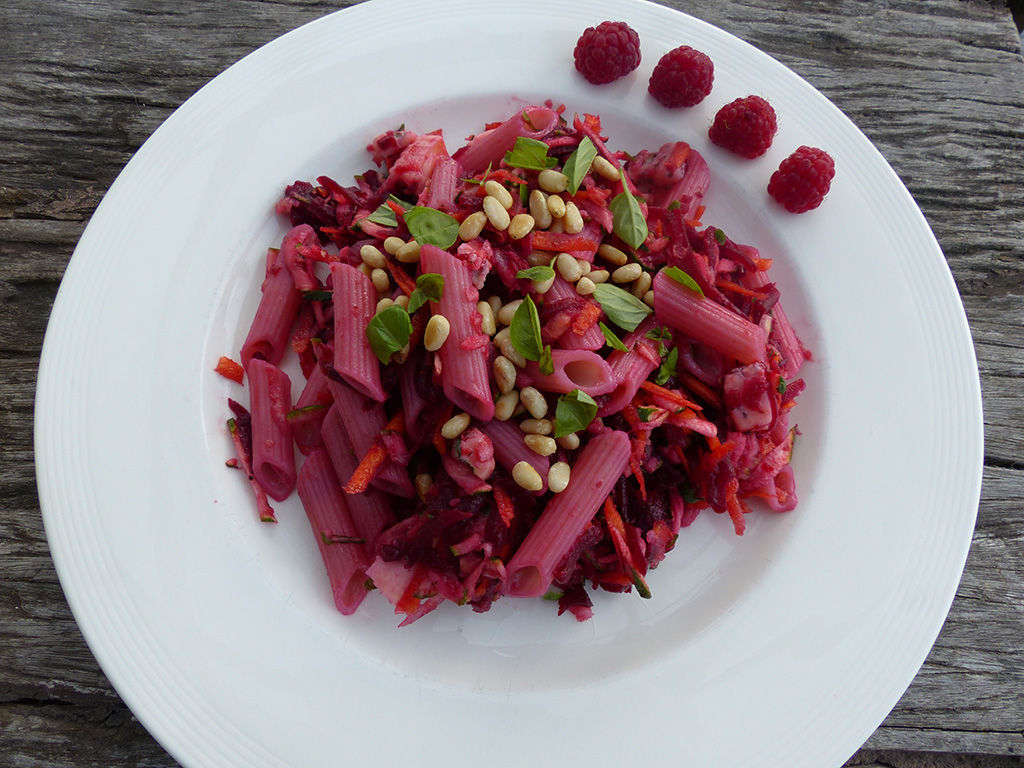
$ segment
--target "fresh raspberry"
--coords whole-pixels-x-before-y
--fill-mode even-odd
[[[694,106],[702,101],[712,89],[714,69],[711,59],[705,54],[688,46],[681,46],[666,53],[659,61],[654,69],[650,79],[648,89],[651,95],[662,105],[670,108]]]
[[[752,95],[729,102],[719,110],[709,130],[709,137],[713,143],[743,157],[752,159],[763,155],[770,147],[777,129],[777,120],[775,111],[765,99],[755,95]]]
[[[823,150],[806,146],[801,146],[780,164],[779,169],[771,176],[768,186],[768,192],[774,199],[792,213],[801,213],[818,207],[829,190],[831,182],[835,174],[834,162],[831,156]]]
[[[637,33],[624,22],[604,21],[596,27],[587,28],[578,40],[574,52],[575,67],[591,84],[604,84],[609,83],[633,71],[639,66],[641,58],[639,37]]]

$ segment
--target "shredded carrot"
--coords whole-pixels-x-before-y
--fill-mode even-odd
[[[514,505],[511,498],[504,489],[495,484],[492,491],[496,506],[499,514],[506,527],[509,528],[514,517]]]
[[[571,327],[572,332],[578,335],[582,335],[595,325],[599,321],[602,311],[600,305],[593,303],[587,303],[579,311],[573,321]]]
[[[720,279],[715,282],[717,287],[735,293],[752,298],[759,299],[763,299],[765,294],[751,289],[729,280]]]
[[[344,489],[349,494],[363,493],[388,459],[388,453],[382,441],[378,438],[374,442],[358,465]],[[385,426],[382,432],[388,432],[405,433],[405,420],[403,411],[398,411]]]
[[[385,264],[389,273],[400,288],[408,297],[416,288],[415,280],[400,266],[391,259],[385,258]]]
[[[721,403],[720,399],[715,391],[691,374],[687,373],[680,373],[679,377],[683,384],[697,397],[714,406],[719,407]]]
[[[240,364],[225,356],[221,356],[217,364],[214,369],[217,373],[240,384],[243,382],[244,374],[244,369]]]
[[[738,480],[734,478],[727,482],[726,487],[726,505],[727,511],[734,525],[734,528],[737,535],[743,535],[745,530],[744,507],[745,506],[738,496]]]
[[[420,606],[421,599],[417,594],[417,590],[421,587],[426,579],[425,568],[418,563],[404,592],[395,605],[396,612],[410,614]]]
[[[758,258],[754,260],[755,264],[760,271],[767,271],[771,267],[772,263],[772,258]]]
[[[432,436],[432,445],[439,455],[445,454],[447,449],[444,437],[440,434],[443,426],[451,417],[453,406],[449,403],[444,409],[437,423],[437,426]]]
[[[696,410],[702,410],[699,405],[688,400],[681,395],[678,391],[669,389],[649,381],[645,381],[640,384],[640,388],[652,394],[663,398],[674,404],[681,408],[688,408]]]
[[[599,243],[589,236],[581,234],[557,233],[544,230],[534,230],[531,243],[532,247],[537,250],[561,252],[566,251],[596,251]]]
[[[650,598],[650,591],[642,575],[644,568],[643,564],[637,563],[627,541],[625,526],[610,496],[605,500],[604,511],[606,524],[621,565],[632,581],[641,596]]]

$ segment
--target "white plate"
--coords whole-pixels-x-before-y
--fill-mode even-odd
[[[111,187],[75,251],[54,307],[39,374],[36,432],[39,489],[49,543],[70,605],[104,672],[146,728],[185,766],[325,766],[368,757],[378,764],[474,766],[499,754],[502,765],[595,765],[838,766],[871,734],[908,686],[940,629],[962,572],[979,500],[982,436],[979,383],[967,322],[944,258],[911,197],[870,142],[825,98],[774,60],[717,28],[664,8],[631,0],[600,0],[587,5],[549,0],[498,2],[370,2],[302,26],[242,60],[202,89],[157,130]],[[211,371],[219,354],[236,354],[255,305],[264,250],[284,233],[271,207],[287,183],[326,174],[344,181],[370,165],[363,148],[375,133],[403,122],[415,130],[444,129],[451,145],[521,103],[547,99],[602,116],[612,147],[635,150],[682,138],[705,154],[714,173],[705,220],[772,257],[789,314],[817,359],[804,370],[809,386],[797,411],[802,433],[794,460],[802,503],[789,514],[754,513],[741,539],[722,516],[701,517],[649,580],[655,597],[597,595],[594,620],[578,624],[546,603],[504,599],[487,615],[448,607],[401,631],[380,596],[371,595],[352,618],[335,613],[306,520],[295,502],[279,507],[279,526],[260,525],[239,475],[225,468],[224,397],[235,390]],[[637,72],[608,87],[587,86],[571,68],[571,49],[585,25],[622,18],[639,30],[645,59]],[[705,132],[718,106],[754,91],[770,99],[780,114],[780,131],[767,157],[745,162],[709,146]],[[824,206],[800,217],[783,213],[764,194],[767,178],[783,157],[804,142],[828,149],[839,171]],[[657,107],[646,95],[646,80],[661,53],[686,42],[707,51],[716,64],[715,89],[700,107],[674,112]]]

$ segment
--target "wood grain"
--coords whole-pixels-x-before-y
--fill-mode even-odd
[[[1001,766],[1024,753],[1024,509],[1024,397],[1024,64],[1010,11],[998,0],[707,0],[666,3],[716,24],[771,54],[809,80],[853,119],[883,153],[919,203],[947,257],[970,321],[984,393],[986,440],[984,487],[973,544],[956,600],[935,646],[912,686],[851,765],[875,760],[903,768],[937,765]],[[35,490],[31,433],[36,368],[48,313],[71,251],[104,192],[143,141],[185,99],[238,58],[290,29],[348,4],[292,0],[187,4],[162,0],[108,2],[7,0],[0,9],[0,341],[0,724],[0,753],[6,766],[27,767],[173,766],[177,765],[132,717],[94,661],[66,604],[47,548]]]

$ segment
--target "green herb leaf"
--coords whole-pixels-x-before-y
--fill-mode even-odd
[[[409,232],[420,245],[430,244],[442,249],[448,249],[455,243],[458,236],[459,222],[451,216],[441,211],[426,206],[413,206],[404,216]]]
[[[777,390],[779,394],[784,394],[787,388],[787,383],[781,376],[777,386]]]
[[[366,330],[366,336],[374,353],[381,362],[386,365],[390,361],[391,355],[403,349],[408,342],[411,332],[411,323],[409,313],[399,305],[392,305],[378,312],[370,321]]]
[[[636,410],[637,416],[642,423],[648,423],[651,417],[657,409],[650,406],[639,406]]]
[[[589,171],[593,161],[597,155],[597,150],[590,137],[584,137],[576,148],[563,165],[563,172],[568,178],[568,189],[571,195],[575,195],[584,178]]]
[[[644,243],[648,235],[648,227],[639,203],[630,191],[623,173],[620,169],[620,177],[623,183],[623,191],[612,199],[609,208],[613,215],[613,232],[633,248],[637,248]]]
[[[703,297],[704,295],[700,285],[689,275],[679,267],[671,266],[663,269],[667,277],[668,277],[692,291],[696,292]]]
[[[519,136],[516,140],[513,148],[506,153],[504,159],[510,166],[530,170],[544,170],[555,165],[557,160],[548,156],[548,145],[542,141],[527,137]]]
[[[413,314],[429,300],[437,302],[442,298],[444,287],[444,277],[437,273],[423,273],[416,278],[416,287],[410,295],[407,310],[409,314]]]
[[[654,340],[666,340],[672,338],[672,332],[668,329],[662,326],[658,326],[651,329],[645,334],[646,338]]]
[[[718,245],[724,245],[726,242],[726,236],[723,230],[716,228],[713,233],[713,236]]]
[[[675,375],[678,359],[678,347],[673,347],[664,359],[655,378],[655,383],[659,385],[664,385],[671,377]]]
[[[545,345],[538,361],[538,365],[540,372],[544,375],[551,375],[554,371],[552,353],[552,349],[550,345]]]
[[[302,293],[302,299],[310,301],[326,301],[331,299],[333,295],[333,291],[329,290],[310,290]]]
[[[364,218],[366,220],[387,227],[397,227],[397,218],[393,209],[384,202],[373,212]],[[411,203],[408,203],[392,195],[388,199],[401,206],[406,212],[413,207]]]
[[[538,311],[531,297],[527,296],[516,310],[509,328],[511,341],[516,350],[528,360],[539,361],[543,351],[543,345],[541,337],[541,328]]]
[[[603,322],[599,322],[598,325],[603,334],[607,344],[614,349],[626,352],[630,351],[625,345]]]
[[[668,204],[667,209],[669,211],[673,211],[681,207],[681,202],[678,200],[673,200]]]
[[[286,420],[290,422],[297,420],[308,414],[324,410],[326,410],[327,406],[323,404],[313,404],[293,409],[287,412],[285,416]]]
[[[598,301],[607,317],[618,326],[627,331],[632,331],[652,312],[651,308],[639,299],[623,289],[608,283],[598,283],[592,296]]]
[[[538,282],[543,282],[553,278],[555,274],[553,267],[540,265],[521,270],[516,275],[517,279],[526,279]]]
[[[559,397],[556,407],[555,437],[562,437],[584,429],[593,421],[597,413],[597,405],[593,398],[579,389],[575,389],[570,392]]]

